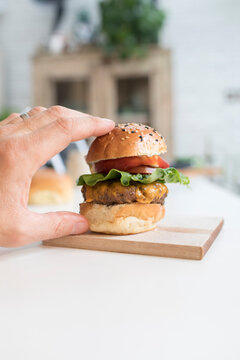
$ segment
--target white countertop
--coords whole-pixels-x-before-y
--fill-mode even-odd
[[[177,186],[170,186],[170,193],[166,201],[167,214],[224,216],[225,220],[224,228],[202,261],[195,261],[58,248],[45,248],[40,245],[16,250],[0,249],[0,358],[4,360],[43,360],[81,359],[86,360],[156,360],[240,360],[240,284],[240,198],[212,184],[206,180],[198,178],[192,181],[192,190]],[[61,208],[78,210],[79,195],[76,203]]]

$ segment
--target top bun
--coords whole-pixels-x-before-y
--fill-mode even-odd
[[[132,123],[128,123],[126,124],[119,124],[111,131],[107,134],[96,138],[92,144],[87,155],[86,160],[88,164],[104,160],[135,156],[144,156],[142,155],[150,156],[157,155],[167,152],[167,147],[165,141],[162,135],[158,133],[155,129],[147,125]]]

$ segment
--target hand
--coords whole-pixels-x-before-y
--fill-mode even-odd
[[[82,216],[78,214],[69,212],[61,212],[42,214],[37,214],[32,212],[27,209],[29,191],[32,177],[39,168],[55,155],[61,151],[70,143],[91,136],[97,136],[102,135],[110,131],[114,126],[113,121],[95,117],[72,110],[58,106],[55,106],[48,109],[36,107],[29,112],[30,118],[24,120],[17,114],[13,114],[0,123],[0,199],[1,203],[0,208],[0,246],[9,247],[18,247],[32,242],[37,241],[60,237],[70,234],[76,234],[84,232],[88,229],[87,220]]]

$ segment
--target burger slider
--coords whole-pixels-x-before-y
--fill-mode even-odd
[[[114,130],[103,136],[97,137],[92,144],[86,158],[92,174],[81,175],[78,181],[78,185],[83,185],[82,191],[85,202],[80,205],[80,213],[86,217],[91,231],[109,234],[132,234],[151,230],[155,228],[158,221],[164,217],[165,211],[164,204],[168,191],[166,183],[172,183],[189,184],[189,179],[174,168],[169,167],[168,163],[160,156],[168,150],[164,138],[152,127],[140,124],[131,123],[117,125]]]

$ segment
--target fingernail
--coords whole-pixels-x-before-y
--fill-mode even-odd
[[[79,234],[84,232],[87,231],[88,228],[87,223],[86,221],[82,221],[84,222],[79,222],[75,224],[74,225],[72,229],[72,233],[70,234]]]

